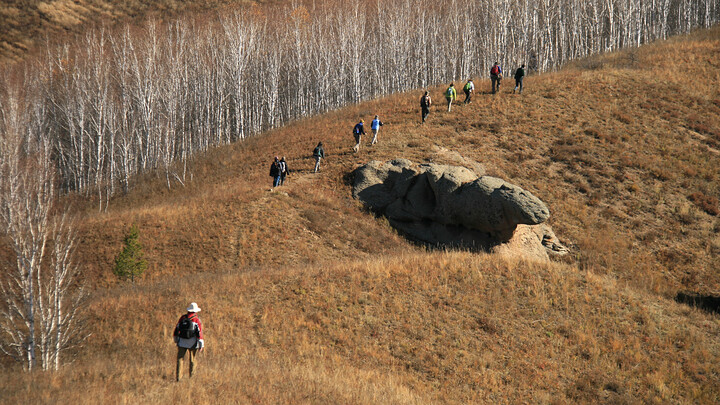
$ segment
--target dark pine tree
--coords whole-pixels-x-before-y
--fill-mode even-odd
[[[133,224],[124,239],[124,248],[118,255],[115,260],[115,265],[113,271],[115,275],[122,279],[130,279],[134,284],[134,279],[142,274],[147,267],[147,263],[144,257],[142,246],[139,240],[139,232],[137,226]]]

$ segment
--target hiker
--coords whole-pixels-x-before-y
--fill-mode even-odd
[[[271,166],[269,174],[273,179],[273,188],[278,186],[280,184],[281,178],[281,169],[280,164],[279,157],[276,156]]]
[[[377,143],[377,136],[379,129],[379,127],[383,126],[383,122],[379,119],[378,115],[375,115],[375,117],[371,123],[371,129],[373,134],[373,138],[371,142],[371,146]]]
[[[364,125],[364,121],[362,118],[355,126],[353,130],[353,133],[356,144],[353,148],[354,152],[359,152],[361,141],[362,134],[363,135],[365,135]]]
[[[280,166],[280,185],[284,185],[285,178],[286,178],[289,173],[289,171],[285,157],[283,156],[280,160],[279,164]]]
[[[420,100],[421,112],[422,123],[424,124],[428,115],[429,115],[429,109],[432,103],[431,98],[428,91],[425,91],[424,95],[422,96]]]
[[[471,101],[471,97],[474,90],[475,89],[473,81],[471,79],[467,81],[467,82],[463,88],[463,90],[465,94],[465,98],[464,103],[468,105]]]
[[[502,70],[500,67],[498,62],[496,62],[490,70],[490,74],[492,90],[492,94],[494,94],[501,89],[500,88],[502,77]]]
[[[513,91],[513,95],[515,91],[519,89],[518,94],[521,94],[523,89],[523,79],[525,75],[525,66],[524,63],[521,67],[516,70],[514,77],[516,85]]]
[[[452,103],[457,97],[457,95],[456,91],[454,87],[454,83],[451,83],[445,93],[445,96],[448,103],[448,107],[447,111],[450,112]]]
[[[324,151],[322,142],[319,142],[317,146],[314,148],[313,152],[313,156],[315,159],[315,163],[314,172],[317,173],[319,169],[320,165],[320,161],[324,158]]]
[[[182,363],[187,352],[189,359],[189,376],[192,377],[195,367],[195,360],[197,352],[203,350],[204,346],[204,338],[202,324],[197,315],[201,308],[193,301],[187,309],[187,313],[181,316],[175,327],[173,334],[174,341],[177,345],[178,349],[176,369],[176,381],[180,381],[182,374]]]

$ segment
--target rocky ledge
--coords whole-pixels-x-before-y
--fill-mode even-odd
[[[429,245],[467,248],[487,251],[494,250],[507,253],[514,250],[510,246],[518,246],[532,255],[547,258],[548,254],[563,254],[568,251],[560,244],[548,225],[538,226],[549,218],[549,210],[543,202],[526,190],[495,177],[481,176],[464,167],[443,165],[433,163],[416,165],[405,159],[397,159],[386,162],[372,161],[354,171],[353,195],[373,211],[386,217],[392,226],[410,239]],[[516,232],[520,224],[530,226],[527,231]]]

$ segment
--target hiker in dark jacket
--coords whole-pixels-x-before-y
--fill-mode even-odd
[[[515,91],[519,89],[518,94],[521,94],[523,89],[523,79],[525,75],[525,66],[524,63],[521,67],[516,70],[514,77],[516,84],[515,89],[514,87],[513,93],[515,93]]]
[[[428,115],[429,115],[429,109],[432,103],[431,98],[428,91],[425,91],[424,95],[422,96],[420,100],[421,112],[422,123],[424,124]]]
[[[285,179],[289,173],[289,169],[285,158],[284,155],[280,160],[279,164],[280,166],[281,173],[280,178],[280,185],[284,185],[284,184]]]
[[[181,317],[175,327],[173,334],[173,338],[178,348],[176,367],[176,381],[179,381],[182,376],[182,363],[186,354],[188,354],[189,360],[189,376],[192,377],[195,367],[195,360],[197,352],[203,350],[204,346],[204,335],[201,321],[197,315],[201,308],[193,301],[187,309],[187,313]]]
[[[357,151],[358,153],[360,148],[361,140],[362,135],[365,135],[364,124],[364,120],[361,119],[355,126],[353,130],[353,134],[356,144],[353,148],[353,151],[357,153]]]
[[[271,165],[270,171],[270,175],[273,179],[273,188],[278,186],[280,184],[281,178],[281,171],[279,157],[276,156],[272,164]]]
[[[320,165],[320,161],[324,158],[324,151],[322,142],[319,142],[317,146],[314,148],[313,152],[313,156],[315,159],[315,163],[314,172],[317,173],[319,169]]]

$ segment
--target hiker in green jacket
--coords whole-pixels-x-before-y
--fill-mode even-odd
[[[451,83],[445,93],[445,96],[448,103],[448,110],[446,111],[450,112],[452,103],[457,97],[457,95],[456,91],[454,87],[454,83]]]
[[[518,94],[521,94],[523,89],[523,79],[525,75],[525,66],[524,64],[519,68],[517,69],[514,76],[516,84],[516,85],[513,91],[514,95],[515,91],[519,89]]]
[[[467,81],[467,82],[463,88],[463,90],[465,94],[465,98],[464,103],[467,104],[471,103],[471,98],[475,88],[473,81],[471,79]]]

